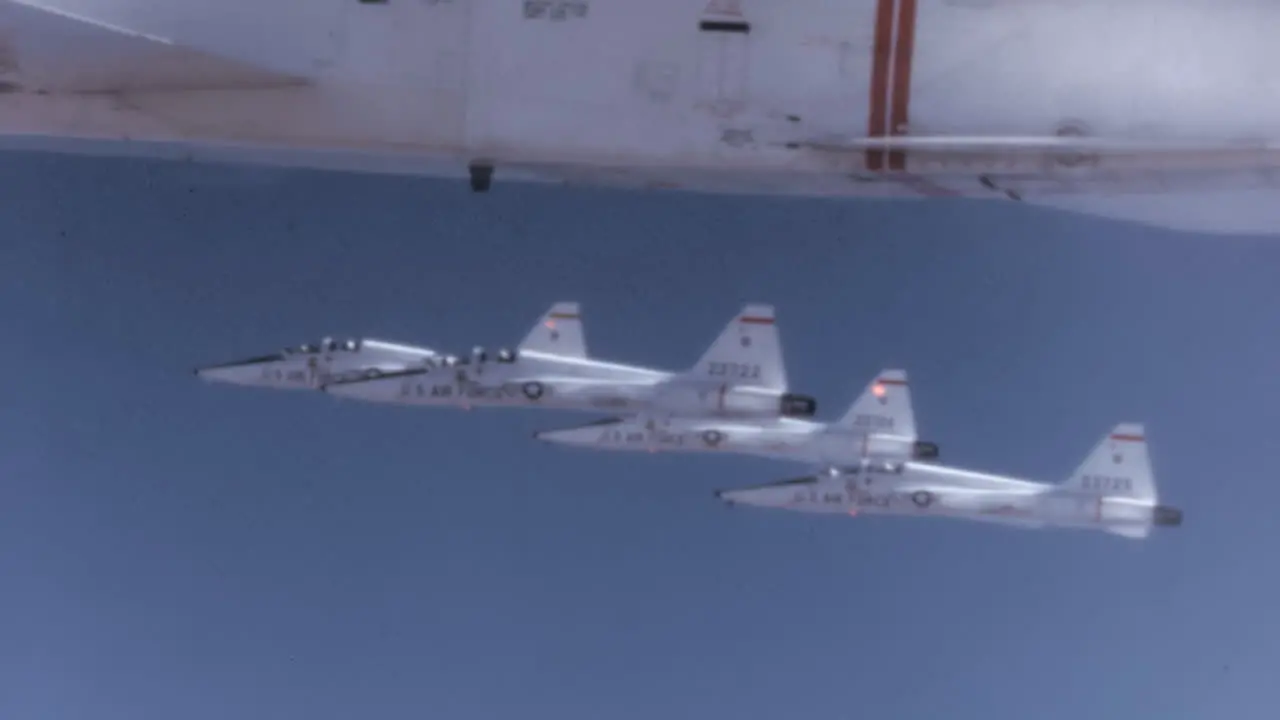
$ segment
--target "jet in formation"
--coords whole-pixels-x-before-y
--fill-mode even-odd
[[[515,349],[501,349],[493,353],[476,346],[469,355],[442,354],[429,349],[369,340],[324,343],[228,364],[198,369],[195,374],[206,379],[249,385],[318,389],[336,397],[380,403],[445,407],[540,407],[548,409],[642,413],[649,417],[804,418],[816,414],[816,398],[790,392],[773,305],[747,304],[727,325],[691,370],[675,372],[590,358],[578,302],[557,302],[544,314]]]
[[[630,0],[164,0],[0,0],[0,149],[457,178],[481,194],[504,182],[610,186],[628,189],[887,200],[947,197],[1029,205],[1207,233],[1276,233],[1280,228],[1280,92],[1279,3],[1254,0],[1179,0],[1158,6],[1124,0],[1025,2],[1009,0]]]
[[[938,444],[918,440],[905,370],[883,370],[863,391],[842,417],[830,424],[806,418],[781,417],[768,420],[740,420],[709,417],[693,418],[608,418],[576,427],[537,432],[535,438],[554,444],[609,450],[723,452],[805,462],[813,465],[845,467],[869,463],[893,463],[908,459],[936,459],[939,455]]]
[[[773,305],[744,305],[690,370],[675,372],[599,360],[589,357],[578,303],[554,303],[516,348],[491,354],[478,347],[467,358],[378,340],[329,340],[247,360],[198,369],[195,374],[207,380],[262,387],[309,389],[369,402],[434,407],[534,407],[615,413],[584,425],[535,433],[540,441],[574,447],[616,451],[713,452],[805,464],[810,472],[802,477],[758,486],[718,491],[716,496],[728,504],[787,509],[812,513],[957,518],[1019,527],[1092,529],[1133,538],[1146,538],[1154,527],[1180,526],[1182,510],[1159,502],[1142,424],[1122,423],[1107,435],[1067,481],[1047,483],[942,465],[939,444],[919,438],[906,370],[888,368],[877,373],[838,420],[816,421],[817,399],[790,392]]]
[[[1151,467],[1142,423],[1121,423],[1103,438],[1075,471],[1064,482],[1047,483],[911,460],[893,464],[827,468],[825,472],[753,487],[717,491],[716,496],[727,503],[814,513],[853,515],[859,514],[957,518],[1029,529],[1058,528],[1092,529],[1132,538],[1146,538],[1155,527],[1173,527],[1182,525],[1182,510],[1160,503]]]
[[[1129,423],[1117,426],[1065,483],[1050,484],[939,465],[939,445],[918,439],[907,374],[904,370],[886,369],[877,375],[841,418],[831,423],[785,418],[763,421],[729,421],[713,418],[676,418],[663,421],[612,418],[573,428],[539,432],[534,437],[552,443],[603,450],[721,452],[803,463],[811,467],[811,475],[755,487],[719,491],[715,495],[726,503],[818,513],[950,517],[1027,528],[1089,528],[1135,538],[1145,538],[1153,527],[1181,525],[1181,510],[1160,504],[1150,464],[1142,425]]]

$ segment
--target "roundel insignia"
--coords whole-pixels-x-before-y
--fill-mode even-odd
[[[708,430],[703,433],[703,440],[708,446],[715,447],[724,439],[724,434],[716,430]]]
[[[740,339],[741,346],[745,348],[751,346],[751,337],[744,335]]]
[[[541,383],[534,381],[525,383],[522,387],[522,391],[526,397],[532,400],[537,400],[543,395],[544,391],[543,385]]]
[[[926,491],[918,491],[910,495],[913,503],[922,508],[927,507],[932,503],[933,497],[933,493]]]

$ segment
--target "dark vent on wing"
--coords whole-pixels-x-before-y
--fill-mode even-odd
[[[713,21],[705,20],[700,22],[699,29],[704,32],[720,32],[748,34],[750,31],[750,24],[743,21]]]

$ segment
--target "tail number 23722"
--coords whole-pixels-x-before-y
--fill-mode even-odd
[[[707,375],[715,377],[724,377],[736,379],[759,379],[761,372],[760,365],[743,363],[727,362],[710,362]]]

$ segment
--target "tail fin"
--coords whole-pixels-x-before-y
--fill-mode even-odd
[[[837,424],[842,427],[853,430],[889,434],[916,439],[917,432],[906,370],[884,369],[868,385]]]
[[[728,381],[741,384],[786,392],[788,384],[780,341],[775,323],[775,310],[771,304],[748,304],[724,329],[689,373],[696,378]]]
[[[570,357],[583,358],[588,357],[578,302],[557,302],[544,314],[518,347],[518,351],[528,351]]]
[[[1121,423],[1099,442],[1073,475],[1061,484],[1061,488],[1108,497],[1121,497],[1154,503],[1158,500],[1156,486],[1150,465],[1143,424],[1135,423]]]

